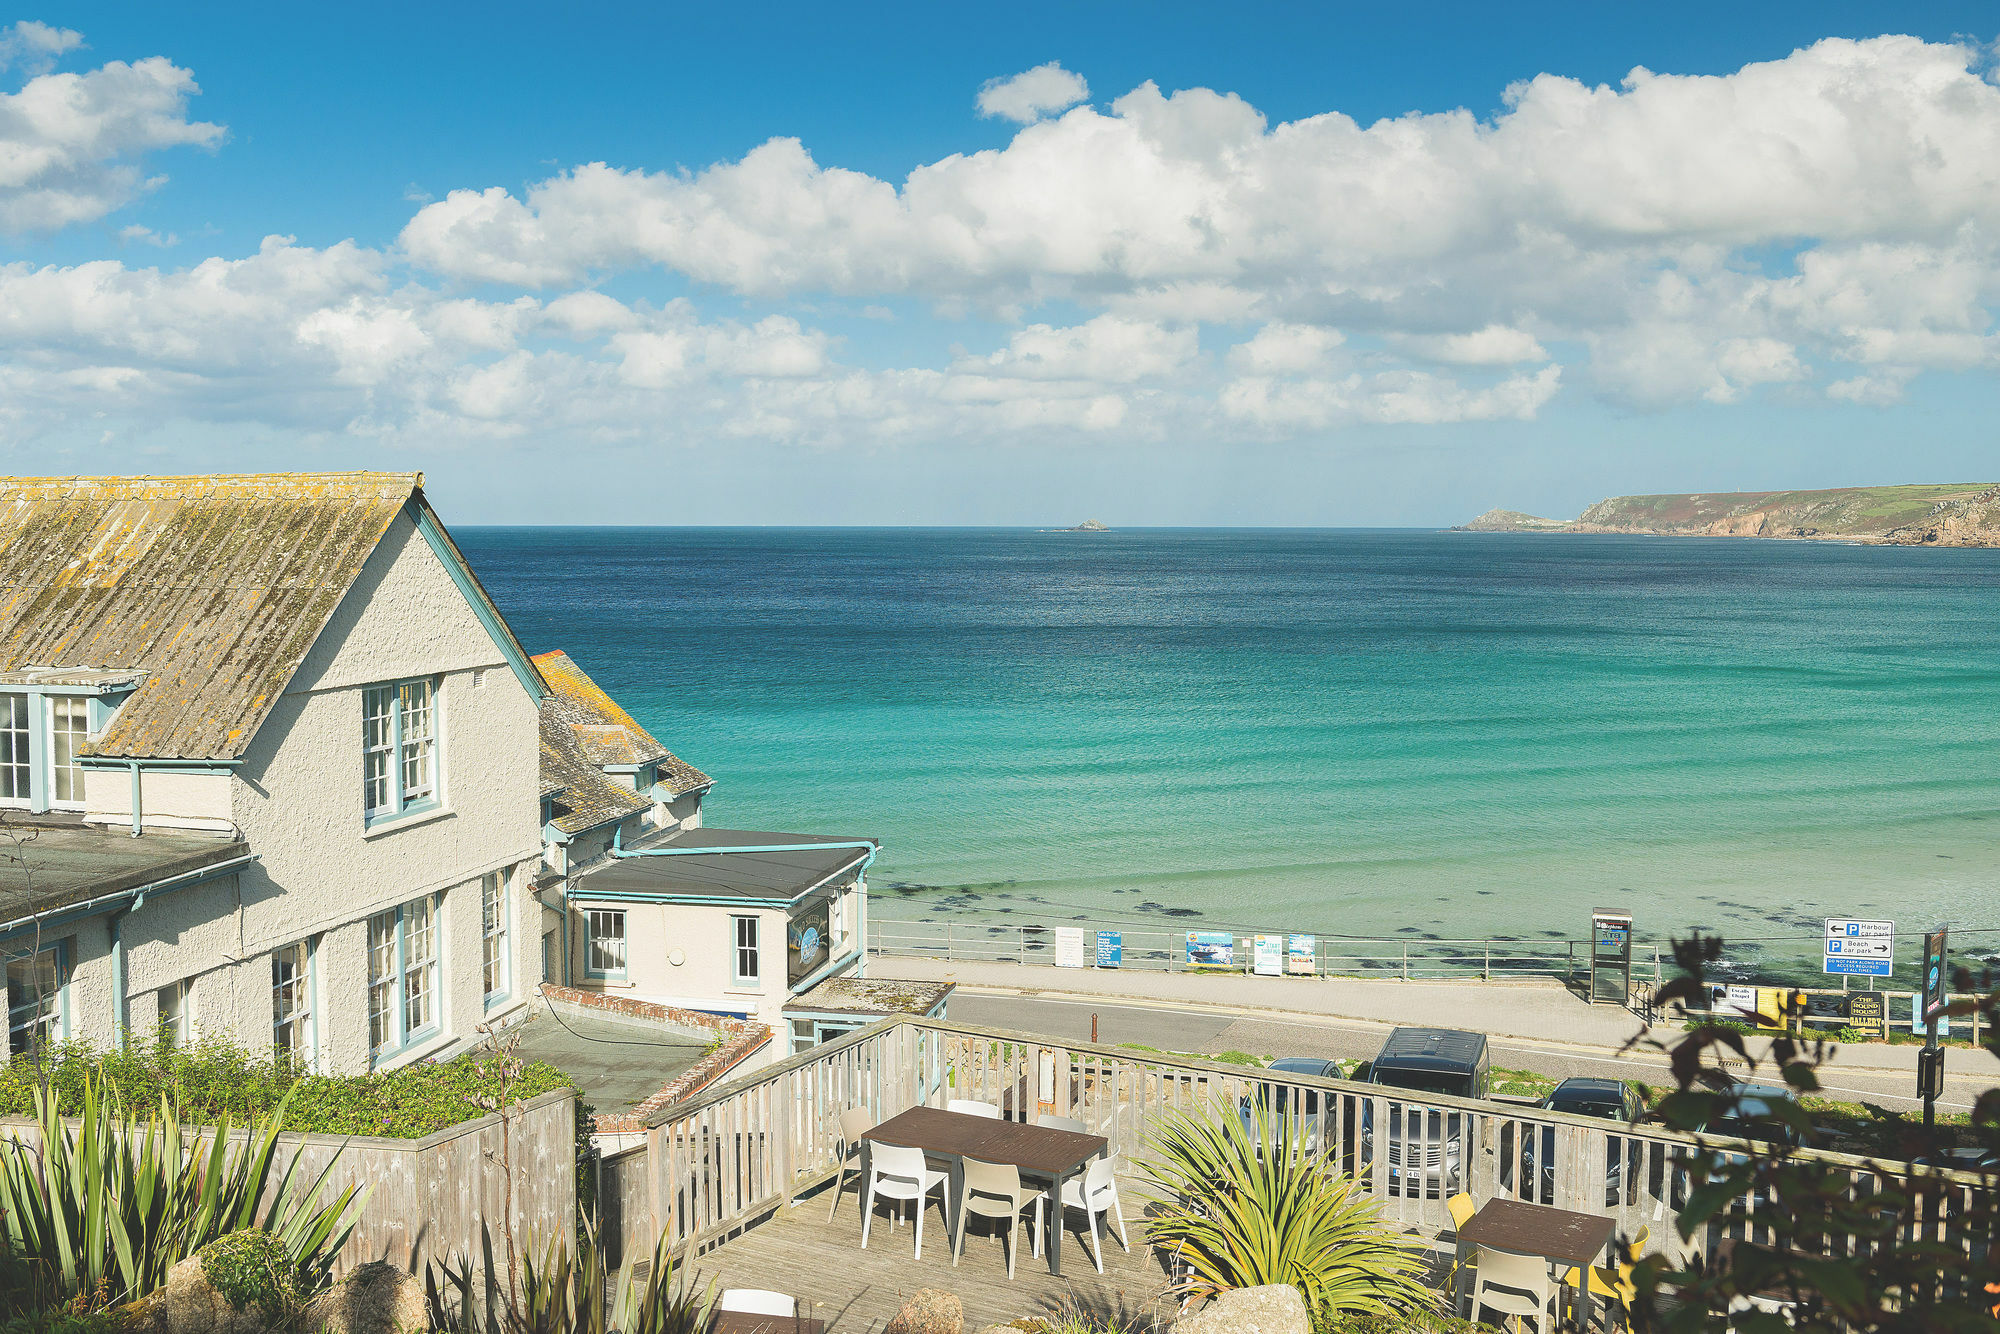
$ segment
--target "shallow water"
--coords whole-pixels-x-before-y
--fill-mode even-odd
[[[1643,936],[1708,926],[1738,943],[1732,954],[1815,952],[1823,915],[1894,917],[1905,960],[1922,926],[1951,920],[1965,946],[1999,939],[2000,876],[2000,551],[1906,549],[1742,540],[1552,537],[1400,531],[1136,530],[1094,536],[995,530],[469,529],[459,535],[476,569],[532,651],[564,647],[674,751],[719,779],[707,815],[717,825],[881,835],[887,846],[872,875],[887,915],[1007,914],[1014,920],[1246,927],[1376,936],[1410,928],[1444,938],[1584,933],[1592,905],[1630,906]]]

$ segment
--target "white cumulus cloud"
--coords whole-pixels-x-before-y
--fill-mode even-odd
[[[1082,76],[1063,68],[1059,62],[1052,61],[1010,77],[990,80],[982,86],[975,102],[982,116],[1002,118],[1025,124],[1084,101],[1089,95],[1088,85]]]

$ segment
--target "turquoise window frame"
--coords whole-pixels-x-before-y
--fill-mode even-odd
[[[623,981],[628,979],[630,963],[630,920],[628,911],[623,908],[583,908],[585,916],[584,953],[584,970],[587,977],[599,980]],[[621,918],[624,966],[616,970],[599,970],[592,965],[593,944],[597,936],[592,919],[597,914],[615,914]]]
[[[443,778],[442,677],[431,675],[380,682],[363,687],[363,812],[365,829],[442,808]],[[432,778],[430,795],[411,801],[406,798],[403,783],[403,714],[401,696],[404,686],[425,685],[430,690]],[[388,807],[372,811],[368,808],[367,741],[368,696],[378,691],[387,692],[389,700],[388,719]]]
[[[25,699],[28,720],[29,766],[29,795],[24,798],[0,798],[0,808],[28,810],[32,813],[46,813],[52,810],[82,810],[86,805],[80,800],[59,803],[54,800],[53,698],[81,698],[87,700],[86,739],[95,740],[110,723],[119,706],[133,693],[129,686],[111,690],[85,686],[38,685],[8,688],[0,693]]]
[[[442,1032],[443,989],[442,952],[442,894],[433,894],[415,899],[375,914],[370,914],[370,919],[393,912],[396,919],[394,935],[395,959],[391,982],[393,987],[390,1010],[392,1043],[371,1049],[371,1065],[378,1065],[432,1040]],[[407,1012],[406,992],[410,961],[408,944],[410,909],[427,900],[431,906],[433,942],[433,960],[429,966],[436,970],[432,995],[430,1025],[420,1030],[406,1030]],[[371,987],[376,980],[371,976],[367,980]]]
[[[319,936],[311,936],[289,943],[274,952],[272,957],[285,950],[302,948],[304,952],[303,989],[304,993],[303,1060],[309,1069],[317,1069],[320,1007],[317,991]],[[272,1007],[271,1034],[274,1056],[278,1050],[278,1034],[281,1023],[277,1010],[276,980],[272,984]]]
[[[55,1021],[52,1041],[59,1043],[69,1038],[71,1013],[70,996],[71,971],[69,961],[69,939],[62,939],[40,949],[0,951],[0,998],[4,998],[4,965],[48,954],[55,955]],[[7,999],[5,1016],[10,1056],[22,1054],[11,1047],[15,1006]]]

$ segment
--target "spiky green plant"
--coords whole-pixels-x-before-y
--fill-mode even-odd
[[[540,1252],[519,1257],[521,1291],[510,1301],[504,1298],[489,1309],[483,1334],[696,1334],[706,1328],[714,1288],[697,1293],[683,1277],[678,1283],[668,1235],[664,1231],[656,1242],[645,1278],[635,1278],[635,1265],[630,1258],[619,1273],[615,1290],[608,1290],[609,1275],[594,1230],[585,1216],[578,1227],[584,1242],[573,1250],[565,1238],[552,1239]],[[474,1270],[467,1262],[433,1262],[425,1278],[427,1304],[433,1327],[447,1334],[479,1334],[481,1327],[473,1311]],[[485,1272],[492,1279],[502,1279],[506,1272],[495,1258],[490,1233],[482,1236]]]
[[[1156,1122],[1146,1137],[1149,1151],[1137,1163],[1157,1208],[1147,1225],[1151,1243],[1177,1255],[1187,1271],[1175,1286],[1181,1294],[1202,1295],[1243,1287],[1285,1283],[1299,1288],[1309,1310],[1414,1314],[1434,1309],[1440,1299],[1423,1281],[1422,1244],[1381,1227],[1378,1206],[1322,1152],[1310,1145],[1298,1121],[1271,1114],[1262,1099],[1253,1098],[1248,1128],[1233,1104],[1222,1102],[1169,1115]]]
[[[352,1185],[323,1207],[316,1203],[339,1154],[309,1183],[301,1179],[296,1152],[278,1174],[278,1149],[285,1108],[250,1124],[245,1141],[232,1145],[227,1121],[190,1146],[168,1100],[142,1125],[93,1083],[85,1087],[74,1131],[60,1115],[56,1098],[43,1089],[35,1094],[38,1143],[0,1142],[0,1230],[7,1253],[30,1264],[43,1300],[102,1294],[110,1301],[132,1301],[161,1287],[169,1268],[210,1241],[240,1229],[259,1226],[277,1238],[293,1261],[305,1291],[318,1291],[329,1282],[334,1258],[348,1235],[362,1199]]]

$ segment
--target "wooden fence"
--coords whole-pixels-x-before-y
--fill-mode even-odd
[[[481,1256],[481,1231],[490,1228],[495,1256],[502,1253],[507,1234],[509,1164],[513,1181],[511,1216],[514,1236],[524,1249],[572,1232],[575,1225],[577,1152],[574,1091],[565,1089],[544,1093],[508,1109],[453,1126],[417,1140],[302,1133],[280,1134],[279,1170],[297,1154],[297,1181],[309,1183],[330,1164],[328,1199],[352,1183],[369,1192],[351,1236],[337,1259],[340,1270],[367,1260],[385,1259],[420,1272],[431,1259]],[[40,1138],[33,1120],[0,1117],[0,1142],[31,1151]],[[184,1132],[195,1143],[209,1143],[213,1132],[193,1127]],[[230,1137],[240,1141],[248,1132],[238,1129]]]
[[[900,1016],[805,1052],[657,1115],[643,1151],[620,1160],[624,1244],[649,1248],[663,1227],[683,1254],[720,1242],[830,1177],[836,1163],[838,1114],[859,1105],[881,1120],[915,1104],[941,1106],[953,1096],[995,1102],[1011,1120],[1051,1113],[1083,1119],[1127,1160],[1143,1154],[1148,1123],[1163,1114],[1240,1115],[1260,1101],[1368,1185],[1390,1224],[1433,1236],[1450,1227],[1447,1197],[1462,1190],[1479,1199],[1502,1196],[1613,1217],[1627,1239],[1647,1229],[1647,1252],[1679,1247],[1674,1213],[1697,1186],[1688,1160],[1698,1141],[1666,1130],[1502,1105],[1081,1044],[1058,1044],[940,1021]],[[1972,1250],[1986,1239],[1964,1235],[1954,1222],[1985,1183],[1973,1173],[1938,1173],[1937,1207],[1918,1227]],[[1802,1150],[1862,1196],[1874,1188],[1874,1165],[1857,1156]],[[1748,1197],[1731,1235],[1767,1241],[1766,1202]]]

